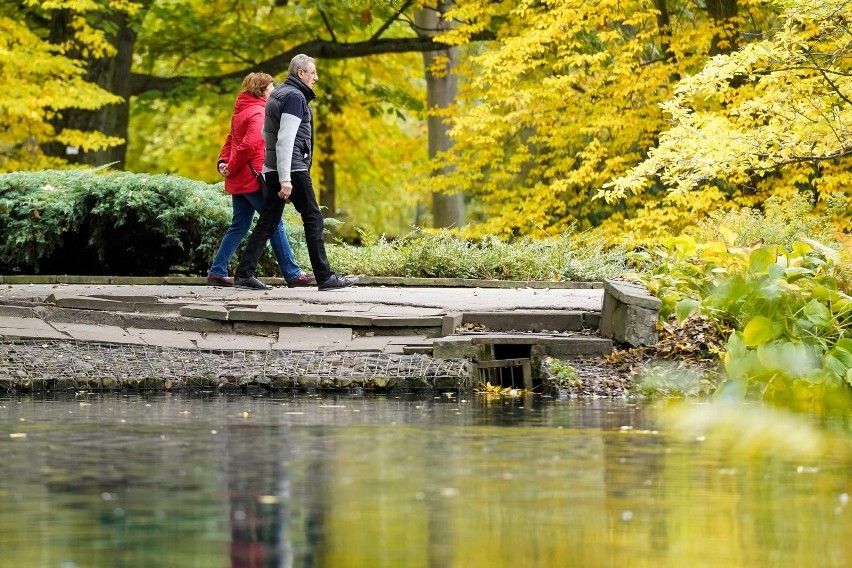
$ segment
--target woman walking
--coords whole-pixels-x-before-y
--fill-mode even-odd
[[[260,212],[263,204],[263,195],[258,178],[264,159],[264,141],[262,135],[265,105],[274,87],[273,78],[265,73],[251,73],[244,78],[235,106],[230,130],[218,159],[218,171],[224,178],[225,189],[232,197],[233,216],[231,224],[223,238],[208,274],[207,285],[233,287],[233,280],[228,277],[228,266],[239,244],[248,232],[255,212]],[[272,249],[288,287],[309,286],[316,284],[313,273],[304,273],[296,263],[284,229],[283,222],[279,222],[270,239]]]

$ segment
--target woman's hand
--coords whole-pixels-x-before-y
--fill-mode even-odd
[[[229,173],[228,166],[227,168],[227,163],[221,161],[218,165],[218,170],[220,174],[223,177],[228,177]]]

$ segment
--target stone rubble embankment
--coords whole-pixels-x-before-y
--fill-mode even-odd
[[[61,277],[42,277],[42,283],[8,282],[22,277],[4,277],[0,287],[0,390],[238,388],[473,388],[484,375],[476,366],[493,367],[495,358],[516,361],[553,356],[568,358],[601,356],[612,351],[612,340],[598,336],[604,293],[601,284],[555,285],[512,283],[446,286],[426,285],[418,281],[388,285],[375,278],[371,285],[330,292],[279,287],[266,291],[200,286],[195,279],[172,279],[172,283],[111,283],[116,279],[60,282]]]

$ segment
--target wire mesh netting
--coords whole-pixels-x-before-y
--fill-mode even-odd
[[[63,380],[89,381],[109,379],[118,383],[145,378],[183,381],[201,379],[233,383],[260,382],[308,376],[324,379],[370,379],[376,377],[405,380],[462,377],[467,373],[468,361],[461,359],[437,359],[421,354],[396,354],[353,352],[311,352],[272,350],[266,351],[228,351],[51,340],[31,340],[0,343],[0,378],[13,381]]]

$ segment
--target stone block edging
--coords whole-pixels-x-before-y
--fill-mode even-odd
[[[365,286],[390,286],[490,288],[585,289],[599,289],[603,287],[603,282],[528,281],[506,280],[489,280],[454,278],[421,278],[361,276],[358,284]],[[206,276],[174,276],[152,277],[65,275],[0,275],[0,284],[59,284],[126,285],[206,285]],[[276,277],[264,277],[260,279],[271,285],[284,285],[284,280]]]
[[[662,303],[660,299],[651,295],[645,287],[640,284],[625,281],[605,279],[604,284],[604,295],[600,325],[601,335],[632,346],[651,345],[656,344],[659,338],[656,327]]]

